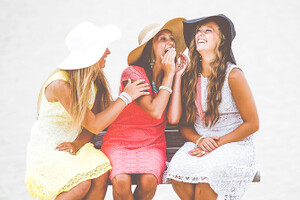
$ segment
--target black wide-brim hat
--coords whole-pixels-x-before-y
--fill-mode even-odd
[[[234,25],[230,19],[224,15],[223,14],[219,14],[219,15],[210,16],[206,17],[203,17],[195,19],[183,21],[183,30],[185,42],[188,48],[190,47],[190,44],[193,39],[195,35],[196,29],[197,26],[212,21],[218,24],[222,32],[225,36],[227,40],[227,45],[229,45],[230,51],[230,60],[228,60],[234,64],[236,64],[236,63],[232,50],[231,45],[234,38],[236,34],[235,30]]]

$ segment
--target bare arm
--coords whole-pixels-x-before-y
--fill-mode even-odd
[[[171,124],[178,124],[180,120],[182,112],[181,92],[181,79],[182,75],[184,72],[188,63],[188,59],[187,58],[184,54],[180,53],[180,64],[178,64],[176,73],[174,77],[173,90],[170,101],[167,114],[168,122]]]
[[[160,90],[155,98],[149,95],[140,97],[136,101],[139,106],[148,114],[153,118],[157,119],[161,118],[164,111],[167,106],[169,101],[170,94],[171,93],[166,90],[162,89],[163,90]],[[164,73],[165,74],[162,83],[162,85],[167,87],[172,89],[172,85],[175,72],[175,63],[174,61],[176,54],[175,48],[171,48],[162,58],[161,62]]]
[[[159,91],[156,97],[154,99],[153,97],[149,95],[143,96],[137,99],[136,100],[137,104],[148,114],[153,118],[158,119],[160,119],[169,101],[170,93],[166,90],[159,90]],[[168,75],[170,76],[166,76],[163,78],[162,85],[166,86],[170,88],[172,87],[173,77],[173,75]]]
[[[238,108],[243,121],[244,121],[238,128],[224,136],[220,137],[218,144],[222,145],[227,143],[240,141],[244,139],[255,132],[259,129],[259,120],[256,107],[253,96],[251,92],[250,88],[244,76],[242,71],[238,69],[233,69],[229,75],[228,81],[233,97]]]
[[[95,115],[91,110],[87,109],[85,117],[82,126],[91,132],[97,134],[100,132],[113,122],[125,107],[126,105],[124,101],[119,98],[108,107],[108,108],[101,112]],[[71,114],[71,105],[70,107],[72,101],[71,96],[71,89],[69,83],[61,80],[56,80],[51,83],[46,89],[45,94],[48,100],[52,102],[59,101],[67,111],[67,112]],[[134,83],[130,82],[127,86],[124,91],[128,93],[133,99],[135,99],[140,96],[149,94],[149,92],[144,92],[149,88],[147,84],[140,84],[145,80],[139,80]]]
[[[187,141],[192,141],[190,142],[196,143],[200,136],[199,135],[196,131],[193,126],[182,126],[181,128],[180,126],[180,130],[179,128],[181,134],[182,134]]]

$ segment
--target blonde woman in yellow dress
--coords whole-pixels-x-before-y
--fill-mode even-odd
[[[149,94],[146,90],[149,88],[147,84],[143,83],[144,80],[139,80],[133,83],[130,80],[124,91],[115,102],[111,103],[111,97],[106,79],[102,70],[105,66],[105,59],[110,53],[107,47],[109,43],[121,37],[119,29],[114,25],[108,25],[100,29],[91,22],[83,22],[73,29],[66,38],[66,43],[71,52],[65,61],[59,66],[59,70],[49,77],[43,86],[40,94],[38,108],[38,118],[31,130],[31,136],[27,150],[27,168],[25,178],[25,182],[28,190],[32,197],[37,197],[42,200],[59,199],[67,200],[88,199],[104,199],[106,193],[107,185],[108,171],[112,168],[108,159],[100,150],[95,149],[91,143],[87,143],[90,133],[96,134],[100,132],[109,125],[130,102],[142,95]]]

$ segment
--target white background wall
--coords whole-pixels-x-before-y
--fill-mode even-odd
[[[174,17],[184,17],[188,19],[222,13],[231,18],[236,27],[237,35],[233,43],[233,50],[238,64],[243,70],[254,94],[260,117],[260,129],[256,136],[257,153],[260,164],[262,179],[261,183],[253,183],[244,197],[245,200],[278,200],[285,199],[294,200],[299,199],[300,177],[300,146],[299,125],[300,116],[299,88],[300,67],[299,60],[300,2],[296,0],[251,0],[246,1],[238,0],[209,1],[193,0],[178,1],[172,0],[151,0],[147,1],[137,0],[123,1],[109,0],[53,0],[49,1],[41,0],[0,0],[0,142],[0,200],[31,199],[26,190],[24,182],[26,147],[30,134],[30,129],[35,119],[37,97],[41,85],[58,64],[69,54],[64,43],[64,36],[76,25],[84,20],[90,20],[99,26],[114,23],[120,27],[123,33],[122,39],[114,43],[109,47],[112,53],[107,60],[106,73],[112,88],[113,96],[117,96],[120,74],[126,66],[127,55],[137,44],[137,38],[140,30],[145,26],[151,23],[162,23]],[[155,199],[178,199],[170,185],[159,186]],[[107,194],[107,199],[112,199],[110,187]]]

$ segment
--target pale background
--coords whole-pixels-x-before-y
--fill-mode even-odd
[[[0,200],[31,199],[26,190],[24,182],[26,146],[30,136],[30,129],[36,117],[36,105],[39,89],[47,77],[68,54],[64,41],[65,35],[76,25],[84,20],[89,20],[100,26],[112,23],[118,24],[123,33],[122,39],[113,43],[110,47],[112,54],[108,57],[105,70],[111,85],[114,98],[117,94],[121,71],[125,68],[127,55],[137,44],[137,37],[140,30],[145,26],[151,23],[162,23],[174,17],[183,17],[191,19],[214,14],[224,13],[233,20],[238,34],[233,42],[233,50],[238,64],[243,70],[254,94],[260,117],[260,129],[256,135],[257,152],[262,178],[261,183],[252,183],[243,200],[277,200],[286,199],[293,200],[300,199],[300,155],[299,116],[300,112],[299,95],[299,88],[300,68],[299,60],[300,0],[248,0],[198,1],[153,0],[149,1],[135,0],[128,1],[80,0],[0,0],[0,121],[1,125],[0,142]],[[179,199],[170,185],[161,185],[153,199],[159,200],[166,199]],[[105,199],[112,199],[110,186]]]

